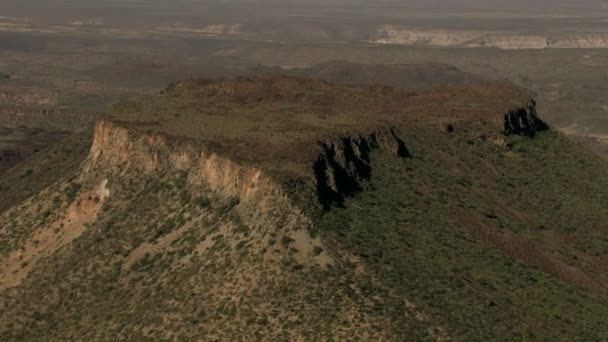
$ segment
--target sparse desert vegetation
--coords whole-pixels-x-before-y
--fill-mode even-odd
[[[219,341],[420,341],[608,340],[608,284],[608,163],[607,68],[605,4],[600,1],[554,1],[548,11],[546,1],[509,2],[451,1],[429,11],[428,1],[336,2],[248,2],[233,0],[210,3],[175,1],[3,0],[0,4],[0,336],[0,341],[132,340]]]
[[[15,196],[5,202],[0,218],[3,265],[0,269],[2,340],[120,339],[134,337],[145,339],[349,340],[454,339],[601,339],[608,335],[603,320],[607,300],[603,261],[607,256],[603,204],[608,199],[607,162],[557,132],[549,130],[538,118],[524,90],[503,84],[463,85],[415,93],[397,89],[337,86],[318,81],[280,76],[262,76],[244,79],[211,81],[192,80],[173,84],[165,93],[119,103],[110,117],[97,124],[90,152],[74,148],[76,140],[42,152],[18,169],[10,169],[3,187]],[[218,115],[231,120],[232,132],[218,131],[213,124]],[[263,125],[273,139],[262,139],[254,125]],[[33,176],[43,170],[50,175],[45,182],[35,182]],[[285,140],[286,135],[299,137],[299,148]]]

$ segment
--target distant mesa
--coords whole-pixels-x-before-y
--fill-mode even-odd
[[[380,65],[376,64],[363,64],[340,61],[332,61],[306,68],[292,68],[285,72],[290,75],[311,78],[317,78],[334,84],[351,86],[372,85],[379,85],[402,89],[421,90],[439,86],[447,86],[471,83],[478,83],[484,81],[482,77],[465,72],[451,65],[440,63],[417,63]]]
[[[175,23],[170,25],[166,26],[157,27],[158,30],[185,33],[204,35],[209,35],[213,36],[218,35],[236,35],[241,34],[242,28],[242,24],[238,23],[220,24],[212,24],[201,27],[191,27],[182,23]]]
[[[594,33],[566,34],[555,36],[528,33],[498,32],[493,32],[469,30],[424,29],[403,27],[391,25],[382,25],[377,28],[374,43],[416,46],[453,47],[478,48],[482,47],[504,49],[535,49],[558,48],[608,48],[608,33]]]
[[[104,25],[105,22],[103,18],[88,18],[86,19],[76,20],[71,22],[70,24],[74,26],[100,26]]]

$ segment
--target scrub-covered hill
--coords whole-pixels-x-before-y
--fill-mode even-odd
[[[0,185],[12,193],[12,203],[0,203],[0,337],[4,340],[160,340],[362,340],[447,339],[468,340],[571,339],[600,340],[608,337],[604,318],[608,305],[608,244],[607,237],[608,164],[548,128],[537,116],[534,102],[525,91],[503,84],[470,84],[413,92],[378,86],[358,87],[338,86],[320,81],[280,76],[257,76],[252,78],[179,81],[161,94],[130,99],[116,105],[111,115],[97,123],[88,156],[70,146],[88,146],[79,136],[62,147],[42,152],[24,165],[8,170]],[[42,172],[50,176],[47,184],[31,179]]]

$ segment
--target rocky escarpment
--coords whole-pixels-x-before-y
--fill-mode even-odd
[[[380,130],[367,135],[345,136],[334,141],[320,142],[321,152],[313,167],[317,185],[317,197],[319,202],[325,209],[329,209],[332,205],[343,205],[344,200],[362,189],[364,181],[369,180],[372,175],[372,167],[369,154],[375,149],[383,148],[389,150],[397,157],[407,158],[410,154],[403,140],[397,136],[394,130]]]
[[[95,136],[90,155],[84,167],[83,178],[92,178],[119,176],[125,178],[141,173],[149,175],[179,172],[185,175],[185,185],[194,195],[198,188],[206,188],[224,198],[237,198],[241,214],[247,216],[247,220],[266,224],[270,222],[290,228],[306,228],[311,222],[292,202],[281,186],[264,172],[256,167],[242,165],[212,151],[202,144],[190,139],[174,137],[165,134],[139,131],[121,126],[120,123],[104,120],[97,123]],[[280,218],[275,214],[281,212]]]
[[[370,155],[374,150],[383,149],[389,151],[397,158],[409,157],[410,153],[403,138],[399,136],[397,128],[372,129],[352,134],[346,133],[331,135],[317,142],[317,147],[310,150],[300,166],[304,171],[296,176],[278,174],[276,170],[252,163],[239,162],[224,153],[218,153],[201,141],[156,132],[139,130],[119,121],[102,120],[98,123],[90,155],[84,169],[84,174],[101,173],[104,178],[110,175],[148,174],[172,172],[181,172],[185,174],[188,188],[206,187],[226,198],[238,198],[243,212],[255,216],[259,220],[273,220],[277,211],[285,213],[285,224],[291,227],[305,227],[311,224],[310,216],[318,210],[343,205],[345,199],[363,189],[365,181],[369,180],[373,172]],[[527,105],[517,106],[491,119],[494,134],[533,136],[539,131],[547,129],[547,125],[538,117],[535,103],[532,99]],[[446,125],[446,131],[453,132],[460,126],[476,125],[479,119],[472,120],[465,116]]]
[[[308,227],[322,209],[343,205],[345,199],[362,189],[373,173],[369,155],[376,149],[388,149],[397,157],[407,157],[409,153],[404,138],[399,136],[399,129],[411,124],[430,123],[447,125],[451,132],[465,126],[467,131],[486,136],[515,134],[529,136],[546,127],[537,116],[535,103],[523,89],[500,84],[484,84],[450,87],[418,93],[413,93],[385,87],[341,87],[317,80],[268,75],[249,78],[181,81],[170,86],[162,97],[152,98],[137,104],[126,103],[116,109],[112,119],[101,121],[97,126],[90,157],[85,167],[85,174],[102,173],[99,177],[120,176],[126,178],[133,174],[149,174],[179,172],[185,175],[187,189],[192,193],[203,186],[225,198],[237,198],[241,214],[260,222],[272,222],[293,228]],[[203,110],[183,111],[182,101],[191,101],[191,107]],[[225,130],[226,122],[236,121],[231,130]],[[253,105],[260,107],[258,111],[250,110]],[[167,108],[157,114],[158,107]]]
[[[342,206],[346,198],[364,189],[364,183],[372,178],[373,168],[370,159],[370,154],[376,149],[385,149],[398,158],[406,158],[411,156],[404,140],[400,138],[394,129],[375,130],[368,134],[345,135],[333,140],[319,142],[320,150],[313,167],[315,176],[318,202],[326,210],[334,206]],[[527,106],[521,106],[510,110],[503,115],[503,128],[498,130],[495,134],[506,135],[520,135],[530,137],[534,137],[538,131],[546,130],[548,126],[538,117],[536,109],[536,102],[532,100]],[[449,133],[454,132],[453,124],[447,124],[446,129]]]
[[[124,127],[118,122],[103,120],[98,123],[90,155],[83,168],[83,179],[115,177],[130,178],[130,175],[181,172],[185,174],[187,187],[194,189],[204,187],[226,198],[237,198],[243,214],[265,223],[276,221],[276,212],[282,212],[281,224],[291,228],[305,228],[311,224],[310,214],[321,208],[327,209],[334,205],[342,205],[344,200],[362,189],[363,183],[372,176],[371,153],[378,149],[385,149],[396,157],[403,158],[411,155],[405,144],[394,129],[379,129],[368,133],[348,134],[318,142],[316,157],[310,160],[309,177],[304,179],[286,180],[254,166],[241,164],[214,152],[204,145],[191,139],[179,138],[160,133],[142,132]],[[292,184],[301,184],[297,188]]]
[[[520,107],[507,112],[504,117],[504,134],[508,135],[513,134],[522,135],[532,137],[539,131],[545,130],[549,127],[537,116],[536,103],[533,99],[527,107]]]

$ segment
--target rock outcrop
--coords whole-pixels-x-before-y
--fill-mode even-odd
[[[508,135],[513,134],[522,135],[531,137],[535,136],[538,131],[546,130],[549,127],[538,117],[536,109],[536,103],[532,100],[527,107],[522,107],[510,110],[505,114],[504,121],[504,134]]]
[[[319,202],[325,209],[329,209],[332,205],[343,205],[344,200],[362,189],[363,182],[370,179],[372,175],[372,167],[369,154],[375,149],[382,148],[389,150],[397,157],[408,157],[410,154],[403,140],[399,138],[393,130],[385,130],[373,132],[367,135],[347,136],[328,142],[320,142],[321,152],[314,164],[314,169],[317,186],[317,197]]]

